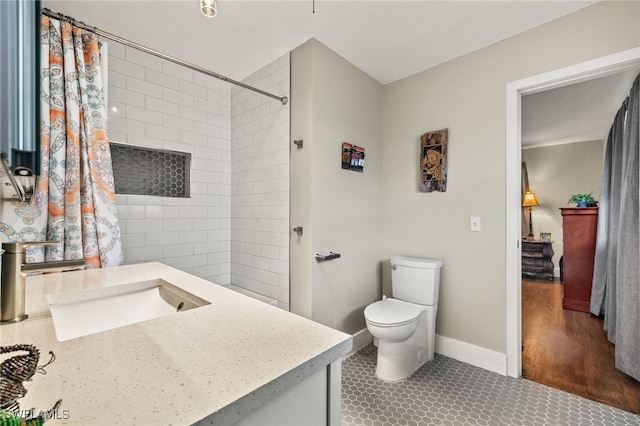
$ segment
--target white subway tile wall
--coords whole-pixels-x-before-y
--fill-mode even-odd
[[[231,88],[229,84],[114,42],[109,42],[109,134],[112,141],[126,144],[191,153],[192,157],[190,174],[191,184],[190,198],[183,199],[135,195],[117,195],[117,201],[121,227],[125,263],[159,261],[219,284],[231,284],[231,117],[227,112],[231,110]]]
[[[278,101],[238,87],[232,87],[231,130],[232,173],[231,177],[232,199],[231,230],[231,280],[233,284],[251,291],[276,299],[279,307],[289,310],[289,103],[284,106]],[[288,53],[247,78],[243,82],[280,96],[289,96],[290,86],[290,65]]]
[[[187,199],[132,195],[117,195],[125,263],[159,261],[222,285],[232,284],[275,299],[281,308],[289,309],[289,106],[269,98],[113,42],[109,42],[109,134],[112,142],[191,153],[191,197]],[[288,53],[247,78],[246,83],[281,96],[289,96],[289,57]]]

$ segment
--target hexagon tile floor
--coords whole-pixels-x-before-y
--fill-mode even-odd
[[[392,425],[520,425],[524,426],[541,425],[573,425],[577,426],[594,425],[640,425],[640,416],[527,380],[510,378],[453,359],[438,355],[403,382],[389,383],[379,380],[375,375],[377,348],[369,345],[343,361],[342,426],[359,425],[383,426]]]

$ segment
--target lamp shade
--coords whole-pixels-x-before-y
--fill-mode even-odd
[[[538,206],[539,204],[536,197],[534,192],[530,191],[527,191],[524,196],[523,204],[522,205],[523,207],[527,207]]]

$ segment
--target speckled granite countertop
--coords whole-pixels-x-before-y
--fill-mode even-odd
[[[217,425],[231,424],[347,353],[352,345],[351,336],[258,301],[160,263],[146,263],[98,270],[78,271],[27,277],[26,312],[30,318],[20,323],[0,325],[0,345],[33,344],[40,350],[40,366],[49,359],[48,351],[54,351],[57,360],[46,368],[46,375],[37,373],[25,384],[27,395],[19,400],[22,409],[46,410],[62,398],[61,414],[51,424],[113,425],[118,424],[190,424],[205,420]],[[149,280],[161,278],[208,301],[210,305],[160,318],[58,343],[47,301],[47,295]]]

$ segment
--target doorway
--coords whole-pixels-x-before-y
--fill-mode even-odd
[[[567,206],[569,195],[577,193],[591,193],[597,198],[600,193],[606,136],[615,115],[640,69],[634,66],[628,70],[551,90],[522,96],[521,135],[523,170],[523,180],[536,195],[539,203],[534,209],[533,222],[536,239],[543,230],[550,241],[523,242],[522,285],[522,376],[527,379],[553,387],[640,415],[640,383],[615,368],[615,346],[609,342],[603,327],[603,320],[577,308],[575,300],[566,310],[564,306],[564,283],[560,282],[558,264],[563,252],[563,220],[558,208]],[[555,265],[555,280],[550,281],[548,272],[529,280],[530,273],[541,266],[537,250],[541,245],[554,255],[543,261],[545,271]]]
[[[537,93],[612,74],[640,66],[640,47],[524,79],[508,83],[506,89],[506,236],[505,240],[506,268],[507,359],[507,375],[514,377],[522,377],[522,322],[521,259],[521,136],[521,99],[523,95]]]

